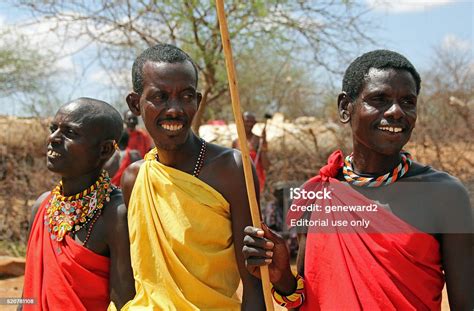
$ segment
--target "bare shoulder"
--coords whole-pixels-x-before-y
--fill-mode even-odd
[[[230,203],[240,201],[241,198],[247,199],[247,194],[243,166],[242,156],[239,150],[224,147],[212,144],[209,144],[206,155],[206,159],[200,177],[202,180],[210,185],[220,192]],[[258,180],[256,177],[256,173],[252,165],[254,176],[254,182],[257,189],[258,189]]]
[[[124,201],[127,206],[129,201],[132,190],[136,179],[141,166],[144,162],[144,160],[140,160],[140,161],[135,162],[128,167],[124,172],[121,179],[121,183],[123,192]]]
[[[408,178],[407,182],[408,181],[421,182],[430,183],[431,187],[435,192],[433,193],[436,197],[439,193],[439,195],[452,197],[457,197],[465,199],[468,198],[468,194],[467,190],[460,180],[446,172],[435,169],[429,166],[424,166],[421,164],[414,162],[413,166],[415,170],[419,168],[420,173],[412,177]]]
[[[110,196],[110,201],[106,203],[104,207],[102,216],[105,222],[107,223],[111,222],[112,223],[117,220],[117,218],[122,216],[127,210],[124,204],[123,196],[122,192],[119,188],[115,188],[112,192]]]
[[[110,233],[110,238],[109,240],[113,242],[115,238],[115,233],[121,228],[120,224],[127,224],[127,208],[124,202],[122,191],[117,188],[112,191],[110,198],[110,201],[104,206],[103,213],[101,217],[104,223],[105,227],[107,233]]]
[[[466,188],[459,179],[446,172],[425,166],[424,170],[412,177],[408,178],[408,181],[420,182],[422,183],[417,189],[425,193],[429,193],[424,200],[431,213],[435,213],[441,232],[456,233],[470,232],[472,225],[472,210],[468,192]]]
[[[124,172],[122,178],[128,179],[132,178],[134,180],[136,177],[142,164],[144,163],[144,160],[142,159],[140,160],[135,162],[129,166],[127,168]],[[125,181],[127,181],[126,179]]]
[[[207,152],[205,163],[205,166],[208,166],[209,169],[214,169],[218,168],[220,172],[225,174],[241,172],[242,168],[242,158],[241,153],[239,150],[208,143]]]
[[[139,151],[134,149],[132,150],[130,150],[130,158],[131,162],[135,162],[141,160],[142,158],[142,157]]]

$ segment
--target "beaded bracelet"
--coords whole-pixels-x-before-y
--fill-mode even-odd
[[[272,285],[271,289],[272,295],[275,301],[281,306],[285,307],[289,309],[298,307],[302,305],[305,299],[304,280],[298,273],[294,276],[296,277],[297,285],[296,290],[291,294],[284,296],[278,293]]]

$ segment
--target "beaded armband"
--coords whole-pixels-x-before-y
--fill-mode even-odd
[[[278,293],[272,285],[271,289],[272,295],[275,301],[281,306],[285,307],[289,309],[298,307],[302,305],[305,299],[304,280],[298,273],[295,277],[296,277],[297,285],[295,292],[291,294],[284,296]]]

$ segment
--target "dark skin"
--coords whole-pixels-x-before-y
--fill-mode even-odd
[[[101,134],[104,130],[101,125],[94,122],[94,115],[77,111],[78,103],[73,102],[59,109],[50,126],[51,133],[48,139],[47,167],[51,171],[61,176],[65,196],[72,195],[82,191],[94,183],[98,178],[102,170],[102,167],[115,151],[113,140],[102,139]],[[89,239],[85,247],[98,254],[110,258],[109,292],[111,301],[113,301],[117,308],[121,308],[127,301],[133,298],[135,294],[133,274],[130,261],[127,216],[127,210],[124,204],[122,195],[119,190],[115,190],[111,193],[110,202],[105,203],[101,215],[94,225]],[[30,229],[39,207],[49,192],[41,195],[32,207],[32,214],[30,220]],[[89,226],[85,226],[74,234],[74,240],[82,245],[86,237]]]
[[[130,109],[134,114],[142,116],[144,123],[154,142],[157,147],[159,161],[163,164],[187,173],[192,174],[201,145],[200,141],[191,130],[191,123],[196,112],[202,96],[196,89],[197,85],[195,73],[191,63],[187,62],[179,63],[162,63],[146,62],[143,68],[144,86],[142,94],[132,93],[128,95],[127,100]],[[208,143],[203,165],[198,178],[218,191],[230,204],[233,238],[238,267],[243,285],[243,293],[242,310],[265,310],[260,281],[254,277],[246,270],[243,256],[241,252],[244,234],[243,229],[251,223],[250,211],[247,196],[241,154],[237,151]],[[138,161],[131,165],[124,173],[121,183],[123,187],[124,200],[127,205],[140,167],[144,161]]]
[[[124,122],[128,130],[132,131],[135,130],[136,127],[138,123],[138,118],[130,111],[128,111],[124,113]]]
[[[116,174],[120,167],[125,156],[128,143],[128,140],[124,142],[120,141],[119,142],[119,149],[121,150],[116,150],[115,152],[109,160],[105,163],[104,168],[112,178],[115,174]],[[130,159],[130,163],[132,163],[138,161],[142,158],[139,151],[135,150],[128,150]]]
[[[427,232],[454,232],[430,234],[439,242],[442,268],[445,274],[450,307],[454,310],[472,310],[474,304],[473,300],[474,276],[471,266],[473,261],[471,207],[466,190],[457,179],[443,172],[436,171],[414,161],[407,175],[391,186],[380,188],[352,187],[367,197],[388,205],[395,215],[418,229]],[[339,94],[338,101],[339,113],[341,122],[350,124],[353,135],[353,167],[358,174],[381,175],[393,169],[400,161],[399,152],[408,141],[416,121],[416,105],[417,95],[415,82],[409,71],[392,69],[377,69],[371,68],[364,82],[363,89],[354,101],[344,93]],[[246,227],[243,251],[248,269],[256,276],[260,265],[269,264],[270,278],[276,289],[283,294],[293,292],[296,286],[295,280],[291,273],[288,254],[283,239],[264,226],[262,230],[252,227]],[[297,268],[299,274],[304,275],[304,261],[306,234],[300,234]],[[414,182],[426,182],[422,188],[413,186]],[[336,177],[343,182],[344,178],[341,173]],[[268,251],[273,251],[273,256],[264,255]],[[400,195],[402,188],[404,195]]]
[[[270,162],[267,154],[268,146],[266,138],[266,130],[264,129],[261,137],[253,134],[252,130],[256,123],[256,118],[252,113],[248,112],[244,112],[243,115],[244,127],[246,135],[248,145],[249,149],[257,151],[260,149],[259,160],[264,170],[267,170],[270,166]],[[240,149],[238,140],[237,139],[232,142],[232,148]]]

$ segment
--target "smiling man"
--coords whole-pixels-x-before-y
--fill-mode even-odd
[[[102,168],[105,163],[115,151],[115,143],[120,137],[122,130],[122,122],[119,112],[105,102],[89,98],[79,98],[63,106],[59,109],[51,123],[47,150],[47,166],[49,170],[61,176],[61,180],[53,190],[40,196],[33,207],[26,259],[25,279],[23,297],[35,299],[35,304],[23,306],[25,310],[106,310],[111,300],[119,307],[132,298],[134,293],[132,272],[130,263],[127,221],[127,213],[121,193],[117,188],[113,187],[107,174]]]
[[[136,115],[141,115],[156,147],[146,155],[144,160],[132,164],[125,172],[122,179],[124,197],[128,210],[132,264],[135,279],[136,297],[125,306],[124,310],[142,307],[151,309],[168,310],[232,310],[264,308],[260,281],[246,271],[241,250],[243,246],[243,228],[251,223],[240,152],[208,143],[196,136],[190,128],[202,96],[197,90],[198,75],[196,67],[190,57],[177,47],[166,44],[159,44],[144,51],[135,61],[132,68],[133,90],[127,97],[129,108]],[[242,305],[234,296],[241,278],[244,288]]]
[[[417,118],[417,99],[420,89],[420,77],[411,63],[400,54],[385,50],[377,50],[365,54],[354,60],[345,72],[342,89],[338,102],[340,121],[351,126],[353,141],[353,152],[344,158],[341,151],[334,152],[317,175],[302,186],[307,192],[331,188],[331,197],[323,200],[299,199],[292,202],[297,206],[309,206],[313,204],[329,207],[331,212],[324,215],[336,226],[302,228],[299,238],[298,275],[292,276],[286,244],[280,237],[264,226],[262,230],[247,226],[243,251],[249,271],[258,276],[258,266],[268,264],[275,299],[283,305],[304,310],[439,310],[441,306],[441,292],[446,281],[450,307],[454,310],[473,310],[473,294],[472,213],[467,191],[459,181],[448,174],[414,161],[409,153],[402,149],[409,140]],[[377,204],[377,209],[366,212],[335,212],[338,207]],[[287,217],[291,219],[320,220],[321,213],[292,212]],[[355,226],[364,220],[364,229]]]

